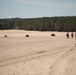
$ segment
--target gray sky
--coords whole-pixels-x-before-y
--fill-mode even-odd
[[[59,16],[76,16],[76,0],[0,0],[0,18],[13,18],[17,17],[22,18],[29,18],[44,17]]]

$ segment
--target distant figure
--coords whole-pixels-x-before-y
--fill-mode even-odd
[[[72,32],[71,35],[72,39],[74,36],[74,34]]]
[[[69,33],[68,34],[67,32],[66,37],[69,38]]]
[[[75,32],[75,36],[76,38],[76,34]]]

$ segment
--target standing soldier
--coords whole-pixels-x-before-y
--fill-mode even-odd
[[[72,32],[71,35],[72,39],[74,36],[74,34]]]
[[[75,36],[76,38],[76,34],[75,32]]]
[[[69,38],[69,33],[67,31],[66,37]]]

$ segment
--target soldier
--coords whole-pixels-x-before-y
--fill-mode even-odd
[[[66,37],[69,38],[69,33],[67,31]]]
[[[74,36],[74,34],[72,32],[71,35],[72,39]]]
[[[76,38],[76,34],[75,32],[75,36]]]

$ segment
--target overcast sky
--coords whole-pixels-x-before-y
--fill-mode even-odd
[[[59,16],[76,16],[76,0],[0,0],[0,18],[13,18],[17,17],[22,18],[29,18],[44,17]]]

